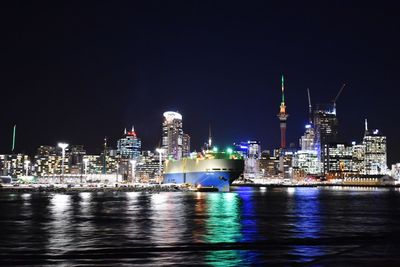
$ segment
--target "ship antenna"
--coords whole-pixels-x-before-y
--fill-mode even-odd
[[[208,146],[210,150],[212,146],[212,142],[211,127],[211,123],[209,123],[209,131]]]

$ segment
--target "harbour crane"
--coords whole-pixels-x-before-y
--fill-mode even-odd
[[[312,108],[310,94],[309,88],[307,88],[308,101],[309,113],[309,123],[312,124]]]

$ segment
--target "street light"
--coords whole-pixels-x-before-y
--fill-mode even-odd
[[[30,161],[29,160],[25,160],[24,163],[26,171],[26,176],[28,176],[29,167]]]
[[[156,151],[158,154],[159,152],[159,179],[161,179],[161,175],[162,159],[162,154],[164,151],[165,150],[161,148],[157,148]]]
[[[133,159],[130,160],[130,161],[132,169],[132,182],[136,182],[135,175],[135,170],[137,161]]]
[[[65,155],[65,151],[68,146],[68,144],[66,143],[58,143],[58,148],[59,146],[62,150],[62,169],[61,173],[62,179],[63,181],[64,173],[64,165]]]

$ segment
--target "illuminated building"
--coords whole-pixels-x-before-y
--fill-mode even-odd
[[[353,162],[353,147],[345,143],[328,143],[330,144],[325,144],[324,149],[324,153],[325,155],[323,165],[324,163],[324,169],[326,173],[334,174],[343,173],[349,173],[354,171],[352,166]]]
[[[34,169],[35,175],[39,176],[50,175],[59,175],[61,172],[62,161],[62,157],[54,154],[51,154],[47,155],[35,155],[34,160]],[[67,174],[71,171],[69,171],[69,166],[68,162],[69,158],[65,156],[64,163],[64,173]]]
[[[366,120],[365,127],[365,134],[363,140],[363,144],[365,148],[365,174],[370,175],[383,175],[387,173],[387,159],[386,140],[386,136],[382,135],[378,130],[374,130],[371,132],[368,131],[367,122]]]
[[[190,155],[190,136],[187,134],[183,134],[182,145],[182,156],[185,157],[189,157]]]
[[[391,176],[397,180],[400,180],[400,163],[395,163],[397,164],[392,164],[391,175]]]
[[[87,173],[88,175],[93,174],[103,174],[104,157],[101,153],[101,155],[85,155],[83,158],[88,161],[87,162]],[[106,156],[106,174],[115,174],[117,170],[118,159],[114,157],[110,156]]]
[[[2,171],[2,175],[15,177],[24,176],[26,173],[26,167],[25,162],[29,161],[29,157],[27,155],[23,154],[8,154],[4,155],[0,155],[0,168]]]
[[[319,160],[318,159],[318,154],[316,150],[299,150],[296,154],[295,156],[293,165],[304,172],[304,174],[311,174],[315,175],[320,174],[321,170],[321,164]]]
[[[321,163],[318,157],[318,153],[315,147],[315,133],[312,125],[308,124],[305,128],[306,128],[304,135],[299,140],[301,150],[297,151],[294,157],[293,166],[301,170],[305,175],[310,174],[319,174],[321,171]]]
[[[83,158],[85,154],[86,156],[86,151],[83,146],[84,145],[71,145],[68,151],[67,156],[69,159],[70,171],[68,171],[72,174],[82,174],[83,170]]]
[[[299,142],[301,150],[315,150],[315,135],[314,128],[312,127],[313,126],[309,124],[305,126],[306,129],[304,135],[300,138],[300,142]]]
[[[362,144],[356,144],[356,142],[353,142],[352,145],[352,170],[356,173],[360,174],[365,172],[365,160],[364,162],[365,154],[365,146]]]
[[[261,152],[261,156],[259,160],[259,167],[261,172],[264,177],[274,176],[278,175],[279,171],[279,157],[277,157],[273,155],[271,155],[270,151],[266,150]]]
[[[159,165],[159,159],[157,154],[156,156],[153,152],[149,151],[143,151],[139,161],[136,166],[136,177],[138,177],[140,181],[145,182],[154,181],[157,177],[158,179]]]
[[[336,142],[338,134],[338,121],[336,115],[336,109],[334,104],[319,104],[314,111],[313,117],[314,121],[315,139],[315,147],[318,153],[318,156],[321,162],[325,162],[326,154],[323,154],[328,151],[324,149],[326,145],[332,142]],[[325,169],[326,164],[323,164],[323,171],[325,174],[328,170]]]
[[[171,158],[178,160],[182,158],[183,148],[183,138],[182,119],[182,115],[176,112],[167,111],[163,115],[164,117],[162,133],[162,147],[166,153],[164,153],[164,157]]]
[[[126,129],[125,129],[123,137],[117,141],[117,154],[123,159],[138,159],[140,155],[141,151],[141,141],[137,136],[134,130],[134,129],[133,125],[131,131],[126,131]]]
[[[286,148],[286,122],[289,115],[289,114],[286,113],[286,109],[284,91],[284,77],[282,74],[281,83],[281,91],[282,97],[280,106],[280,110],[277,116],[278,117],[280,122],[281,140],[280,148],[282,149]]]
[[[258,141],[248,141],[246,142],[235,143],[234,145],[236,153],[237,151],[244,159],[244,178],[257,178],[258,175],[259,177],[260,171],[260,165],[259,161],[261,156],[261,149],[260,142]]]

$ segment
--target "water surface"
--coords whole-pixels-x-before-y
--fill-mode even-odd
[[[393,189],[362,188],[271,188],[232,187],[230,193],[208,193],[174,192],[150,193],[141,192],[75,193],[68,194],[52,193],[0,193],[0,265],[44,265],[57,264],[69,266],[73,265],[108,266],[137,264],[141,266],[174,265],[209,265],[213,266],[280,265],[364,265],[373,264],[400,265],[399,245],[400,219],[400,192]]]

